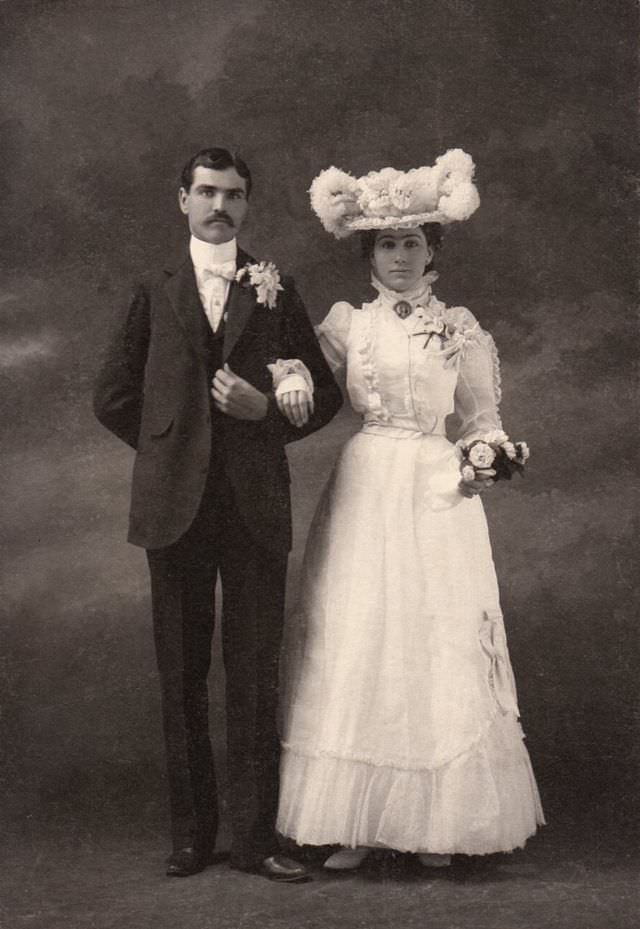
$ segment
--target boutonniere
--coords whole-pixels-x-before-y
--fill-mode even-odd
[[[248,264],[238,270],[234,279],[245,286],[253,286],[256,291],[257,302],[272,309],[276,306],[278,292],[284,290],[280,282],[280,274],[273,262],[262,262]]]

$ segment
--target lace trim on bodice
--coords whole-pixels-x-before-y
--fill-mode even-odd
[[[500,363],[496,345],[492,336],[487,333],[491,355],[493,368],[493,384],[496,407],[498,410],[502,397],[501,378]]]
[[[361,359],[361,367],[367,390],[369,411],[368,419],[381,422],[387,422],[392,418],[384,403],[380,391],[377,367],[374,361],[377,337],[377,300],[372,303],[363,305],[363,310],[368,311],[366,323],[359,352]]]

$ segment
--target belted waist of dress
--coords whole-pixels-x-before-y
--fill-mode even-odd
[[[445,422],[445,417],[434,417],[428,417],[426,422],[418,424],[423,428],[415,428],[414,424],[409,425],[401,420],[392,418],[384,422],[374,418],[364,420],[361,431],[366,434],[383,436],[388,438],[411,439],[418,439],[428,436],[437,436],[446,437]]]

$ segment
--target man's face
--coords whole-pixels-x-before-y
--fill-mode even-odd
[[[231,240],[238,234],[246,216],[248,208],[246,193],[246,182],[232,166],[221,171],[197,165],[194,171],[193,181],[189,192],[180,187],[179,202],[182,212],[187,216],[191,233],[197,238],[213,244],[221,244]]]

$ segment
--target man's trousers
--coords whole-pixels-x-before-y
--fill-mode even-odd
[[[278,693],[278,663],[282,632],[287,554],[277,555],[257,547],[239,515],[228,479],[221,467],[212,468],[200,508],[189,530],[175,543],[163,549],[147,550],[151,581],[154,633],[162,696],[162,710],[167,755],[173,846],[175,850],[192,845],[205,856],[214,849],[219,818],[216,780],[208,728],[208,678],[214,622],[214,590],[219,571],[222,589],[222,640],[226,687],[227,751],[227,793],[232,832],[231,865],[250,870],[278,849],[275,831],[279,778],[279,745],[276,720]]]

